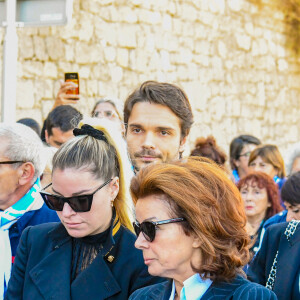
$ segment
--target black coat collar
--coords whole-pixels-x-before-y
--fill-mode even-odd
[[[117,215],[112,221],[110,232],[110,238],[105,242],[103,256],[98,255],[90,266],[85,270],[71,283],[71,277],[72,245],[71,238],[62,224],[58,224],[54,229],[48,232],[50,247],[50,252],[46,254],[44,258],[29,272],[30,277],[39,290],[41,294],[46,299],[50,298],[54,300],[59,300],[104,299],[110,297],[122,290],[110,270],[105,260],[109,261],[109,258],[114,248],[115,242],[114,237],[120,228],[120,223]],[[55,274],[50,277],[49,274]]]

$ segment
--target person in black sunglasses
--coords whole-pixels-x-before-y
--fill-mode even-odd
[[[141,169],[131,183],[131,192],[136,208],[136,220],[133,225],[138,236],[135,246],[143,252],[144,261],[151,275],[171,278],[166,282],[160,283],[137,290],[130,296],[130,300],[153,299],[158,300],[171,299],[199,299],[204,300],[213,299],[232,300],[277,299],[274,293],[262,286],[248,281],[243,277],[241,268],[249,259],[249,239],[245,229],[246,219],[242,201],[238,191],[232,182],[221,168],[207,158],[194,158],[166,164],[153,164]]]
[[[62,224],[52,224],[27,229],[22,236],[7,294],[5,299],[55,299],[59,300],[106,299],[119,300],[128,299],[129,295],[137,289],[162,280],[149,275],[147,268],[143,263],[142,253],[133,246],[136,238],[133,232],[132,221],[132,202],[129,192],[129,182],[132,176],[132,169],[127,156],[125,143],[121,135],[109,120],[90,119],[85,120],[95,127],[84,125],[79,129],[73,129],[76,137],[65,143],[56,153],[53,159],[52,184],[44,189],[41,194],[45,202],[51,210],[56,210]]]

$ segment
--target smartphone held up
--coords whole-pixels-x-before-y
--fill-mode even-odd
[[[74,87],[73,87],[67,90],[66,94],[73,95],[79,95],[79,77],[78,73],[65,73],[65,82],[72,82],[78,86]],[[74,98],[74,100],[79,100],[76,98]]]

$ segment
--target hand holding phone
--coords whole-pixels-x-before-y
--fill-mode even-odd
[[[66,92],[67,95],[79,95],[79,78],[78,73],[65,73],[65,83],[70,82],[76,85],[73,85],[75,86],[70,85]],[[73,100],[79,100],[78,98],[74,98]]]

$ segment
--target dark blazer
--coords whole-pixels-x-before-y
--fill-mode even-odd
[[[126,300],[132,292],[139,288],[162,281],[162,279],[150,276],[143,261],[142,252],[138,250],[133,246],[136,239],[135,235],[120,225],[119,221],[110,227],[110,236],[104,244],[101,252],[87,269],[81,272],[71,284],[71,276],[72,242],[71,238],[62,224],[50,223],[27,228],[22,235],[5,299],[8,300],[39,300],[43,299],[62,300],[81,300],[85,299],[92,300],[110,299],[119,300]]]
[[[229,282],[213,283],[205,293],[200,300],[224,300],[228,299],[237,300],[276,300],[277,298],[275,294],[264,287],[260,285],[250,282],[242,277],[238,275],[233,281]],[[172,288],[172,281],[170,281],[157,284],[140,289],[135,292],[130,296],[129,300],[169,300],[171,294]]]
[[[277,250],[278,250],[277,265],[277,274],[273,289],[279,299],[281,300],[300,299],[299,286],[300,264],[300,226],[298,226],[296,231],[289,242],[284,234],[286,228],[288,223],[279,223],[271,226],[267,228],[263,239],[261,247],[255,258],[248,269],[247,275],[249,280],[265,285],[267,281]]]

